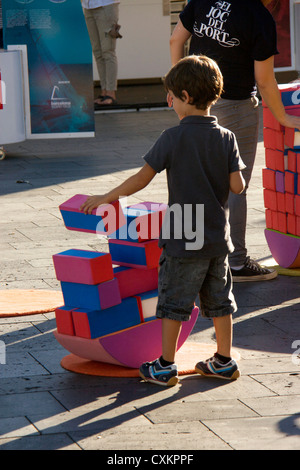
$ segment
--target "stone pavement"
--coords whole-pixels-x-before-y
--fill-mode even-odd
[[[241,355],[241,378],[233,383],[193,375],[182,377],[178,387],[166,389],[131,378],[112,378],[85,376],[65,371],[59,362],[67,353],[54,338],[55,321],[54,313],[0,319],[0,340],[4,342],[6,350],[6,364],[0,364],[0,450],[42,449],[47,450],[153,450],[186,451],[190,450],[300,449],[300,377],[299,356],[300,340],[299,277],[278,276],[275,281],[235,284],[234,290],[239,308],[234,321],[234,346]],[[106,191],[136,171],[142,164],[141,156],[152,144],[163,129],[177,123],[176,114],[167,109],[126,113],[96,114],[96,137],[89,139],[67,139],[32,141],[7,146],[8,155],[0,164],[1,193],[0,200],[0,228],[1,272],[0,289],[60,289],[52,263],[52,254],[72,248],[107,250],[107,242],[93,235],[65,230],[58,208],[60,203],[77,193],[100,193]],[[265,162],[261,131],[257,159],[249,193],[248,246],[252,257],[265,260],[271,256],[264,237],[264,212],[262,195],[261,172]],[[167,202],[165,174],[156,176],[149,186],[129,199],[129,203],[142,201]],[[211,321],[200,318],[187,341],[209,344],[215,343],[214,332]]]

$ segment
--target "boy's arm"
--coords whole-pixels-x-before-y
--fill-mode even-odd
[[[241,171],[237,171],[230,173],[229,178],[230,189],[232,193],[239,194],[245,189],[245,181],[242,175]]]
[[[122,196],[129,196],[137,192],[147,186],[154,177],[156,173],[149,164],[145,163],[141,170],[134,175],[130,177],[126,180],[120,185],[109,192],[103,195],[97,195],[89,197],[86,201],[80,208],[80,210],[87,214],[91,214],[92,210],[103,204],[108,204],[118,199]]]

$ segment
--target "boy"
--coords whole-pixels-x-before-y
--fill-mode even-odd
[[[165,131],[144,157],[146,162],[142,169],[115,189],[104,195],[90,197],[81,208],[85,213],[89,213],[100,204],[107,204],[123,196],[128,196],[144,188],[152,180],[156,173],[166,169],[169,195],[168,208],[180,208],[173,220],[169,217],[168,235],[163,225],[159,243],[163,250],[160,260],[158,302],[156,316],[162,319],[162,356],[151,363],[141,364],[140,375],[144,380],[166,386],[174,386],[178,381],[175,354],[182,321],[189,320],[196,297],[200,296],[202,315],[213,318],[217,342],[217,353],[211,358],[196,365],[196,371],[202,375],[236,380],[240,374],[237,364],[231,357],[232,333],[232,313],[236,311],[236,305],[231,290],[232,286],[231,275],[228,265],[228,253],[233,250],[229,229],[227,201],[230,190],[235,193],[243,192],[245,183],[240,170],[244,168],[233,133],[219,126],[216,118],[210,115],[210,107],[220,96],[223,86],[222,76],[216,62],[204,56],[189,56],[179,61],[167,74],[164,81],[169,106],[173,106],[180,120],[179,125]],[[192,239],[185,229],[185,212],[191,214],[192,233],[196,233],[198,209],[201,204],[204,209],[204,243],[186,243]]]

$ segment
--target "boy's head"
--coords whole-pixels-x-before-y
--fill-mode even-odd
[[[223,77],[217,63],[213,60],[205,56],[192,55],[182,59],[174,66],[173,66],[164,79],[164,86],[167,92],[171,91],[176,97],[183,100],[184,96],[183,91],[186,91],[190,99],[189,103],[200,110],[205,110],[209,108],[211,104],[217,101],[223,90]]]

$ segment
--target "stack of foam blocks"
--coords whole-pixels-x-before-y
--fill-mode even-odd
[[[56,338],[64,348],[77,356],[90,360],[137,368],[142,362],[155,359],[161,352],[161,321],[155,318],[158,295],[158,267],[161,250],[158,245],[159,234],[167,208],[165,204],[147,202],[122,208],[119,201],[106,206],[102,206],[88,215],[79,210],[87,196],[79,194],[74,196],[60,206],[60,211],[67,229],[103,235],[107,236],[109,252],[98,252],[76,249],[69,250],[53,255],[53,261],[57,278],[60,282],[64,301],[64,305],[55,310],[57,329],[55,333]],[[190,321],[186,323],[182,329],[178,347],[181,347],[193,328],[199,309],[195,307]]]
[[[262,172],[266,225],[265,236],[273,257],[278,264],[285,268],[300,268],[300,134],[299,129],[285,128],[277,121],[263,101],[263,121],[264,127],[263,131],[265,151],[265,162],[266,166]],[[293,83],[279,86],[282,101],[288,114],[300,116],[300,84]]]

